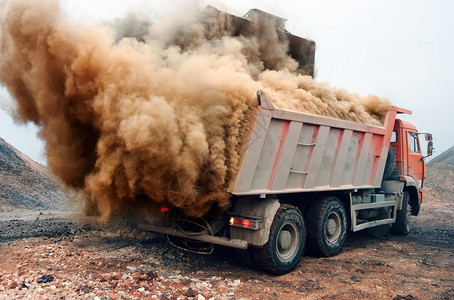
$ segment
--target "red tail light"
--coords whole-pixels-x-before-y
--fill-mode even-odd
[[[260,228],[260,222],[256,220],[252,220],[241,218],[235,217],[231,217],[229,222],[230,226],[244,228],[255,230],[261,229]]]

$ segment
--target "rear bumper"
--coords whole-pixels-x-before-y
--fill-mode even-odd
[[[138,228],[142,230],[156,232],[169,235],[205,242],[234,248],[241,249],[248,249],[248,242],[244,240],[236,239],[231,239],[224,237],[218,237],[206,234],[203,234],[195,232],[183,232],[183,231],[167,227],[151,225],[147,224],[138,224]]]

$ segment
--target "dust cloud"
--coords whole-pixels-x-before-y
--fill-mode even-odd
[[[115,22],[114,26],[90,26],[71,20],[61,11],[58,1],[15,0],[6,2],[1,12],[0,79],[17,102],[18,118],[24,122],[33,122],[41,128],[41,136],[45,141],[49,168],[68,186],[86,191],[90,201],[105,218],[116,213],[139,209],[153,214],[163,207],[180,210],[186,215],[197,217],[205,215],[213,208],[226,208],[230,200],[225,188],[236,171],[242,137],[251,111],[257,104],[256,92],[262,89],[274,99],[279,107],[372,124],[380,124],[390,102],[377,97],[361,97],[313,80],[310,76],[298,73],[298,63],[288,55],[288,45],[278,39],[272,24],[258,24],[247,33],[232,37],[232,29],[224,16],[206,13],[209,9],[197,10],[188,16],[175,15],[145,25],[149,28],[144,32],[144,23],[134,24],[134,18]]]

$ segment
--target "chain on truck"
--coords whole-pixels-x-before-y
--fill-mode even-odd
[[[244,261],[257,266],[273,274],[283,274],[289,272],[297,265],[307,248],[311,254],[325,257],[337,254],[344,244],[348,230],[355,232],[363,229],[380,228],[401,235],[408,235],[410,228],[410,215],[417,216],[423,199],[422,191],[425,175],[425,164],[417,129],[411,123],[396,118],[397,114],[412,114],[409,110],[393,106],[387,113],[383,126],[374,126],[297,112],[278,109],[264,92],[258,91],[258,105],[253,113],[241,151],[238,171],[229,184],[228,191],[231,195],[231,208],[226,212],[220,211],[208,220],[175,219],[164,225],[139,223],[136,219],[130,222],[142,229],[166,234],[170,242],[178,247],[202,253],[211,253],[214,244],[235,248]],[[285,20],[254,9],[243,18],[209,8],[213,12],[229,19],[238,34],[262,18],[275,18],[276,28],[279,38],[287,40],[291,54],[307,74],[313,75],[314,66],[315,42],[295,36],[283,29]],[[428,156],[432,154],[433,147],[431,133],[425,135]]]

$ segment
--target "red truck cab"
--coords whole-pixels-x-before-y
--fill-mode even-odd
[[[416,216],[419,212],[420,204],[422,203],[423,197],[422,189],[424,185],[425,173],[425,157],[422,153],[419,138],[420,133],[419,133],[414,125],[407,121],[396,119],[391,140],[391,145],[394,151],[396,157],[395,174],[400,176],[400,180],[405,182],[405,190],[409,193],[410,197],[411,213]],[[425,134],[425,138],[428,143],[427,157],[432,154],[432,138],[431,134]]]

